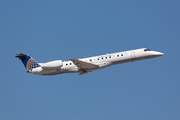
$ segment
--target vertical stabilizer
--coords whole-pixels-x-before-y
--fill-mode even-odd
[[[28,71],[38,67],[40,67],[39,63],[34,60],[30,55],[27,55],[20,53],[15,54],[18,55],[15,57],[19,58],[19,61],[20,59],[23,63],[25,67]]]

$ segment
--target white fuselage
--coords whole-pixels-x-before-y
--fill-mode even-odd
[[[80,73],[84,72],[87,73],[92,71],[97,70],[104,68],[105,68],[112,65],[119,64],[123,63],[136,61],[141,60],[148,59],[161,56],[164,55],[163,53],[154,51],[149,51],[148,49],[144,48],[140,49],[138,49],[127,51],[114,53],[102,55],[91,57],[80,59],[78,60],[83,62],[88,63],[99,66],[95,68],[93,68],[81,69],[80,67],[72,61],[65,61],[61,63],[63,64],[61,67],[53,69],[44,69],[41,67],[35,68],[28,72],[35,74],[42,75],[52,75],[66,73]],[[45,63],[39,63],[42,67],[44,65],[42,64],[47,64]]]

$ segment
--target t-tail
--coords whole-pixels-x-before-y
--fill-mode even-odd
[[[38,62],[37,62],[29,55],[27,55],[20,53],[15,54],[18,55],[15,57],[20,58],[18,59],[22,61],[24,65],[27,70],[28,71],[32,71],[32,69],[39,67],[41,67]]]

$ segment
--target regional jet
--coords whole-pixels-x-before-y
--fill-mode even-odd
[[[68,61],[57,60],[48,62],[46,63],[39,63],[34,60],[30,55],[26,55],[21,53],[17,53],[16,56],[20,60],[22,61],[28,73],[30,73],[40,75],[53,75],[65,73],[79,73],[79,75],[86,74],[92,71],[93,71],[105,68],[113,65],[120,64],[128,62],[132,62],[140,60],[148,59],[157,57],[165,55],[163,53],[155,51],[152,51],[146,48],[140,48],[142,49],[137,49],[133,50],[120,52],[102,55],[85,58],[81,59],[77,59],[73,58]]]

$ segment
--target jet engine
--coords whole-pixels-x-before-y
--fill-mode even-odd
[[[62,60],[55,60],[57,61],[52,61],[45,63],[41,63],[42,70],[43,69],[55,69],[59,68],[63,66],[63,64]]]

